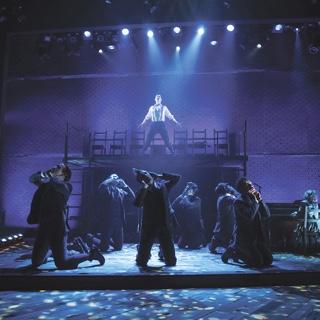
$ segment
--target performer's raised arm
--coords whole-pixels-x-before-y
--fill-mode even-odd
[[[167,189],[169,190],[177,184],[181,177],[181,175],[168,173],[163,173],[160,177],[165,180],[167,181],[166,184]]]

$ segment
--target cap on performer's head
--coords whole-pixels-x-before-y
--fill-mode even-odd
[[[162,100],[162,98],[161,94],[156,94],[155,97],[155,101],[160,100],[158,99]]]

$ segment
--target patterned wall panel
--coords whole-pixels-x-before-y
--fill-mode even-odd
[[[248,170],[248,177],[261,186],[263,196],[267,202],[292,202],[303,198],[303,192],[309,188],[319,190],[320,188],[320,155],[310,156],[299,156],[277,155],[269,156],[257,155],[259,156],[249,155]]]

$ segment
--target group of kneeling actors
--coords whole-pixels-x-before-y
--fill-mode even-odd
[[[60,164],[45,172],[37,172],[30,177],[30,181],[36,185],[37,189],[33,196],[30,212],[27,219],[28,224],[38,224],[37,234],[32,253],[32,266],[37,267],[46,262],[51,254],[58,269],[75,269],[81,262],[96,260],[101,266],[106,262],[102,253],[112,249],[121,251],[123,243],[123,231],[125,215],[125,198],[132,198],[135,206],[143,208],[142,218],[140,222],[140,239],[135,263],[140,267],[146,267],[151,255],[151,249],[154,242],[158,240],[160,244],[159,258],[168,266],[176,265],[173,229],[178,229],[178,248],[196,249],[206,246],[203,222],[201,215],[201,200],[198,195],[198,186],[192,182],[188,182],[183,191],[171,204],[169,198],[169,191],[180,181],[180,175],[165,173],[160,174],[137,169],[132,170],[141,187],[136,193],[116,174],[111,175],[98,186],[98,201],[101,212],[99,220],[100,230],[100,238],[91,237],[91,241],[89,245],[79,237],[78,246],[80,252],[70,254],[67,241],[68,229],[68,223],[66,213],[67,202],[72,190],[70,182],[71,170],[66,164]],[[227,183],[219,183],[215,190],[218,196],[217,205],[217,220],[209,247],[210,252],[214,254],[221,254],[221,259],[226,264],[230,258],[236,262],[240,262],[250,267],[262,267],[271,266],[273,259],[270,248],[269,225],[270,212],[260,194],[249,180],[243,177],[238,180],[236,190]]]

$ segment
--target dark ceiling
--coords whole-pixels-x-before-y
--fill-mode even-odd
[[[0,29],[8,31],[22,31],[86,27],[131,24],[177,22],[234,20],[276,20],[313,19],[320,18],[320,0],[192,0],[57,0],[53,1],[25,0],[2,0],[0,12]]]

